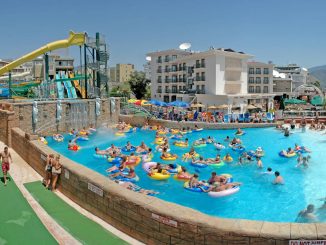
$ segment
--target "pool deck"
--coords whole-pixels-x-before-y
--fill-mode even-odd
[[[119,120],[130,124],[134,126],[143,126],[148,120],[149,125],[153,126],[160,125],[170,128],[180,128],[187,127],[194,128],[194,125],[196,125],[200,128],[209,129],[226,129],[249,128],[259,128],[270,127],[274,127],[279,123],[214,123],[191,121],[181,121],[183,122],[174,121],[159,119],[151,119],[147,120],[147,117],[137,116],[123,115],[119,114]]]
[[[1,225],[1,227],[7,234],[3,234],[0,230],[0,244],[5,244],[6,242],[13,243],[12,237],[19,233],[20,231],[11,226],[10,223],[15,223],[1,219],[7,217],[1,213],[6,213],[10,206],[18,200],[20,204],[19,209],[12,209],[17,213],[11,212],[12,215],[21,216],[22,211],[28,210],[31,221],[29,227],[34,228],[30,231],[24,228],[24,241],[29,241],[32,243],[36,243],[40,240],[33,240],[34,237],[39,237],[40,239],[47,238],[49,240],[46,244],[81,244],[80,239],[77,239],[63,228],[63,223],[58,224],[58,222],[41,205],[38,199],[32,196],[25,186],[25,185],[36,181],[39,183],[43,178],[12,149],[9,149],[13,159],[13,164],[11,164],[10,168],[11,181],[8,182],[6,187],[4,187],[2,182],[0,182],[0,193],[1,199],[8,198],[8,202],[2,201],[5,207],[0,209],[0,223],[6,223],[5,228]],[[113,227],[73,202],[58,191],[54,194],[59,199],[68,205],[83,216],[85,222],[96,222],[90,226],[100,226],[108,232],[113,234],[115,238],[118,237],[130,244],[143,244]],[[5,145],[0,140],[0,149],[2,150]],[[44,189],[45,193],[50,191]],[[46,194],[50,194],[54,195],[52,192]],[[20,240],[16,240],[16,243]],[[31,235],[26,235],[26,233]]]

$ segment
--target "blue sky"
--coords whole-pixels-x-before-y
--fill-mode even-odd
[[[69,30],[80,31],[86,31],[93,36],[96,31],[103,33],[110,46],[111,59],[110,65],[117,63],[133,63],[141,70],[147,52],[172,48],[177,48],[181,42],[192,42],[192,50],[207,50],[210,46],[230,48],[252,54],[255,60],[266,62],[270,60],[277,64],[295,63],[307,67],[326,64],[326,0],[320,0],[188,0],[118,0],[114,1],[80,0],[64,0],[50,1],[32,0],[27,1],[13,0],[2,1],[0,11],[0,28],[1,32],[0,47],[0,58],[16,58],[51,41],[67,38]],[[69,54],[74,55],[78,54],[78,48],[71,48]]]

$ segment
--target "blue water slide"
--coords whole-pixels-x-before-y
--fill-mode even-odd
[[[69,98],[74,98],[72,97],[71,86],[70,88],[71,84],[71,82],[69,87],[68,81],[64,81],[64,85],[67,92],[68,99]],[[62,78],[66,78],[66,76],[64,75],[62,75]]]
[[[58,98],[60,99],[64,99],[64,89],[61,82],[56,82],[57,86],[58,94]],[[56,79],[60,79],[60,75],[58,74],[56,74]]]

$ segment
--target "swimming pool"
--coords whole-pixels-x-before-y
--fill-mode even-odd
[[[175,162],[186,167],[190,173],[198,172],[200,179],[208,179],[211,172],[215,171],[219,174],[225,173],[232,174],[234,181],[243,183],[239,192],[231,196],[220,198],[212,198],[204,193],[197,193],[186,191],[183,187],[184,182],[170,178],[164,182],[150,179],[143,170],[141,164],[136,167],[136,172],[140,179],[136,184],[144,188],[159,191],[158,198],[192,208],[213,216],[242,219],[260,220],[280,222],[294,222],[299,211],[305,208],[309,203],[313,203],[317,207],[321,206],[322,202],[317,200],[326,196],[326,180],[325,153],[326,136],[320,133],[307,131],[305,134],[300,131],[294,131],[290,137],[285,137],[278,131],[272,128],[264,128],[260,129],[245,129],[246,133],[241,139],[247,150],[253,150],[260,146],[264,149],[266,154],[263,158],[264,170],[259,170],[255,164],[241,166],[227,165],[217,169],[209,167],[202,169],[197,169],[186,163],[181,161],[181,155],[189,150],[189,148],[178,148],[171,144],[171,153],[177,153],[180,157]],[[139,145],[142,140],[150,147],[155,148],[154,141],[155,131],[144,131],[140,130],[122,137],[116,137],[112,131],[105,129],[100,129],[91,137],[90,141],[78,141],[81,148],[78,152],[68,151],[67,142],[73,136],[65,135],[64,142],[58,143],[49,138],[49,146],[58,152],[75,161],[106,176],[105,170],[111,166],[105,159],[97,159],[93,157],[95,146],[105,150],[111,143],[123,147],[128,140],[134,145]],[[278,151],[294,146],[294,143],[305,146],[313,150],[310,161],[309,169],[296,168],[296,158],[282,158],[278,156]],[[199,138],[211,136],[224,144],[223,139],[227,136],[233,137],[235,130],[206,130],[188,135],[190,143]],[[279,171],[285,180],[285,185],[277,186],[272,184],[273,176],[260,174],[269,166],[275,171]],[[205,157],[214,157],[218,152],[212,144],[195,150]],[[221,156],[230,153],[235,160],[239,155],[228,147],[220,152]],[[159,158],[160,154],[156,152],[153,160],[165,163],[172,163],[169,161],[164,161]],[[325,217],[320,217],[320,221],[325,222]]]

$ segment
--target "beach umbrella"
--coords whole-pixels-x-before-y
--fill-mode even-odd
[[[229,106],[225,104],[220,105],[216,106],[217,109],[228,109]]]
[[[294,98],[290,99],[285,99],[284,103],[285,105],[292,104],[306,104],[306,101],[301,100]]]
[[[185,102],[181,101],[174,101],[167,104],[167,106],[181,107],[184,108],[189,107],[189,104]]]
[[[314,96],[311,101],[311,104],[317,106],[315,105],[319,106],[322,106],[323,104],[323,98],[320,96]]]
[[[200,103],[195,103],[197,104],[191,104],[191,107],[194,108],[201,108],[206,106]]]
[[[257,107],[251,104],[250,103],[247,107],[248,110],[257,109]]]
[[[128,103],[134,103],[139,100],[136,99],[130,99],[129,98]]]

